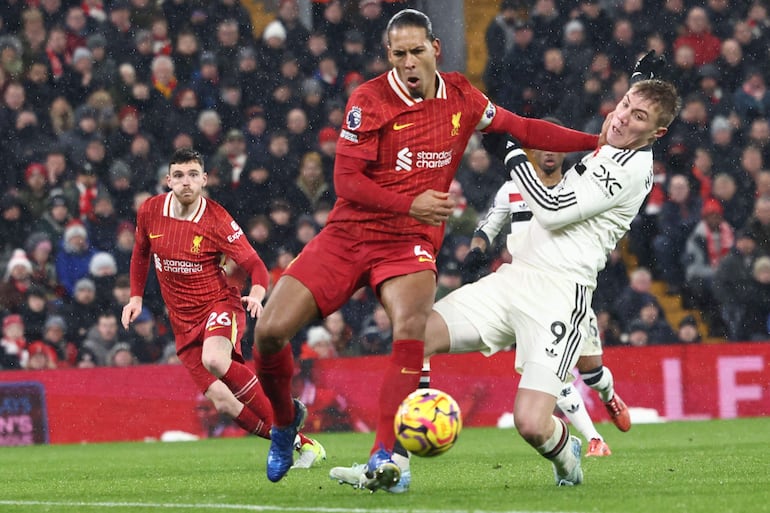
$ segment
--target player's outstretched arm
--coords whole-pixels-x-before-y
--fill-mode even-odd
[[[521,117],[497,105],[495,115],[490,125],[483,131],[489,133],[508,133],[521,142],[524,147],[548,151],[563,152],[586,151],[595,149],[598,145],[598,136],[570,129],[544,120]]]

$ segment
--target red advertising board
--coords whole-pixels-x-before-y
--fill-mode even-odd
[[[106,368],[0,372],[0,383],[22,385],[38,384],[44,392],[42,414],[33,417],[47,428],[49,443],[77,443],[158,438],[166,431],[178,430],[200,435],[203,431],[196,408],[198,393],[184,369],[179,366],[139,366],[125,369]],[[604,363],[612,369],[618,390],[630,407],[652,408],[667,420],[770,416],[770,343],[734,343],[710,345],[677,345],[640,348],[607,348]],[[467,426],[494,426],[500,416],[511,411],[518,379],[513,369],[514,355],[511,351],[486,358],[478,354],[437,356],[432,361],[432,386],[447,391],[458,400]],[[319,359],[312,372],[315,390],[311,397],[337,397],[360,426],[375,426],[377,396],[386,357]],[[17,401],[24,390],[6,399],[7,412],[0,411],[0,439],[21,440],[12,436],[20,424],[6,417],[19,414],[14,405],[27,403]],[[578,382],[594,420],[605,420],[607,416],[596,394]]]

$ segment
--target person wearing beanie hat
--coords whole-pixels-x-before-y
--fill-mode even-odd
[[[73,65],[77,66],[81,59],[86,59],[92,62],[93,58],[92,52],[86,47],[79,47],[73,52],[72,61]]]
[[[12,369],[25,367],[28,355],[26,351],[27,343],[25,337],[25,329],[22,317],[18,314],[9,314],[4,317],[2,323],[2,334],[0,337],[0,368]]]
[[[267,44],[272,45],[281,44],[285,42],[287,36],[286,34],[286,30],[283,25],[280,21],[274,20],[268,24],[265,28],[263,32],[263,39]],[[275,40],[275,42],[270,42],[271,38]]]
[[[300,360],[324,358],[332,358],[337,357],[336,350],[332,342],[332,335],[322,326],[315,326],[308,329],[306,343],[302,345],[300,357]]]
[[[90,244],[88,234],[82,223],[74,222],[66,227],[58,253],[57,251],[55,259],[57,276],[67,295],[71,297],[74,293],[75,283],[88,274],[88,266],[92,256],[96,251]]]
[[[37,162],[32,162],[26,168],[24,174],[24,186],[19,192],[19,197],[26,207],[28,212],[36,219],[40,218],[44,214],[47,209],[48,197],[47,176],[46,167]]]
[[[697,321],[693,315],[686,315],[679,323],[677,331],[677,338],[679,343],[698,343],[702,341]]]
[[[136,217],[137,228],[130,270],[130,299],[122,309],[121,322],[126,330],[142,316],[146,283],[151,265],[155,268],[162,299],[167,309],[170,326],[175,338],[177,354],[199,390],[212,400],[218,412],[231,418],[246,432],[269,439],[274,418],[271,407],[253,371],[246,365],[240,348],[248,316],[253,318],[260,316],[268,282],[267,268],[248,240],[241,228],[223,206],[204,195],[208,178],[201,153],[191,148],[179,148],[170,158],[165,179],[170,191],[147,199],[139,208]],[[248,295],[227,283],[222,274],[223,255],[240,266],[251,279]],[[299,453],[312,461],[325,458],[325,452],[319,443],[300,435]],[[290,458],[295,453],[292,444]]]
[[[724,209],[720,201],[715,198],[708,198],[704,203],[701,209],[701,219],[688,236],[686,242],[683,257],[685,276],[684,303],[689,306],[702,309],[709,319],[719,319],[716,299],[713,295],[713,279],[721,261],[730,254],[735,242],[734,228],[723,218]]]
[[[25,293],[32,284],[31,278],[32,272],[32,267],[31,263],[23,249],[15,249],[7,264],[2,283],[0,283],[0,310],[4,309],[15,312],[19,310],[25,301]]]

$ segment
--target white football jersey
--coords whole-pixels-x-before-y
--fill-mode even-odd
[[[483,231],[490,244],[510,221],[510,233],[514,234],[525,229],[528,223],[532,218],[532,213],[514,181],[509,179],[497,191],[489,210],[477,227],[477,231]],[[513,249],[509,247],[510,252]]]
[[[532,211],[535,222],[527,223],[527,229],[510,236],[508,247],[516,249],[512,252],[513,260],[541,270],[561,275],[573,282],[595,288],[597,273],[605,266],[606,256],[630,227],[653,183],[652,150],[648,147],[638,150],[619,149],[605,144],[569,169],[562,181],[554,188],[544,187],[522,149],[511,152],[506,159],[507,166],[527,206]]]

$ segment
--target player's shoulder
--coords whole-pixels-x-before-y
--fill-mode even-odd
[[[475,88],[468,79],[465,75],[459,72],[454,71],[452,72],[438,72],[448,87],[454,87],[464,91]]]
[[[145,200],[140,206],[138,211],[139,213],[148,212],[158,211],[162,210],[164,204],[167,198],[167,195],[172,193],[163,193],[151,197]]]
[[[608,145],[604,145],[599,150],[597,156],[606,161],[619,168],[632,171],[641,168],[645,169],[651,165],[653,157],[652,150],[650,146],[635,150],[618,148]]]

